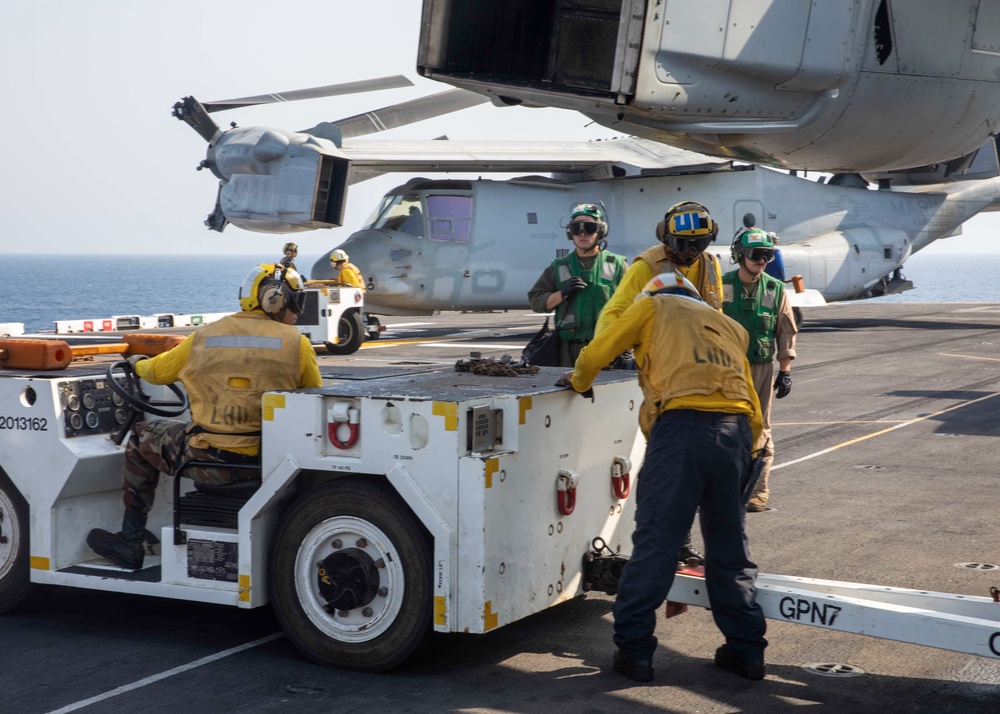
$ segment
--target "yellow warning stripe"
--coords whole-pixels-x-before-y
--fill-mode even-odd
[[[262,406],[263,404],[262,419],[265,421],[272,421],[274,418],[274,409],[285,409],[285,394],[279,394],[267,393],[263,395]]]
[[[434,625],[445,626],[447,625],[447,602],[445,596],[435,596],[434,601]]]
[[[519,419],[519,424],[521,425],[525,424],[526,418],[526,412],[532,408],[532,397],[526,396],[519,398],[519,406],[520,410]]]
[[[498,627],[498,614],[492,612],[491,601],[486,601],[484,605],[484,631],[488,631]]]
[[[45,557],[31,556],[30,559],[30,565],[31,569],[48,571],[50,568],[50,559]]]
[[[453,402],[441,402],[435,401],[432,406],[432,415],[444,417],[445,421],[445,431],[457,431],[458,425],[457,408],[457,404]]]

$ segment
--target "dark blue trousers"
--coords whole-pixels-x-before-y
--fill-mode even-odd
[[[674,579],[678,553],[699,509],[706,554],[705,570],[707,591],[716,624],[733,651],[744,660],[760,661],[767,643],[765,617],[755,601],[757,566],[751,561],[745,531],[746,510],[740,499],[740,482],[749,464],[752,434],[745,416],[688,410],[666,411],[653,426],[637,488],[636,528],[633,534],[633,553],[623,571],[614,608],[614,644],[635,660],[650,660],[658,642],[654,635],[657,608],[664,602]]]

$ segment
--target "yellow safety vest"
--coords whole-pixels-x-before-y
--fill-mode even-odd
[[[195,332],[189,358],[178,375],[188,394],[193,423],[197,428],[190,441],[191,445],[201,448],[212,447],[231,450],[259,445],[261,424],[261,398],[264,391],[297,389],[300,379],[300,354],[301,334],[295,327],[274,321],[260,313],[236,313],[202,327]]]

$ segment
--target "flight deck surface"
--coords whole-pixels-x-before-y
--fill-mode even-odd
[[[611,597],[593,593],[483,635],[438,634],[430,651],[392,673],[369,675],[326,669],[304,660],[283,636],[269,608],[250,610],[69,588],[45,587],[22,610],[0,618],[0,651],[9,652],[0,675],[4,712],[84,711],[293,712],[778,712],[782,711],[879,712],[994,712],[1000,701],[1000,660],[813,628],[790,621],[768,620],[767,679],[752,683],[712,666],[713,651],[722,641],[709,612],[693,608],[678,618],[657,621],[656,681],[640,686],[611,671]],[[1000,304],[883,304],[868,302],[807,310],[788,398],[774,402],[772,417],[777,454],[771,478],[771,510],[747,516],[750,549],[762,572],[988,597],[990,587],[1000,587],[1000,524],[997,517],[997,449],[1000,421]],[[384,319],[388,331],[349,357],[320,356],[321,370],[332,375],[349,364],[355,374],[385,375],[439,369],[479,351],[485,356],[516,355],[542,322],[536,314],[513,312]]]

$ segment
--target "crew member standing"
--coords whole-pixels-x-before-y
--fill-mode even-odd
[[[330,253],[330,262],[334,272],[332,280],[349,286],[358,288],[364,292],[365,288],[364,281],[358,268],[354,264],[350,263],[348,254],[344,250],[336,249]]]
[[[92,550],[123,568],[141,569],[144,559],[143,541],[148,512],[152,508],[160,473],[172,474],[178,464],[190,460],[218,462],[220,467],[193,467],[185,472],[198,482],[217,484],[239,479],[242,472],[224,468],[226,464],[256,463],[261,440],[262,392],[323,386],[315,355],[309,340],[294,327],[306,297],[301,278],[295,271],[264,263],[249,273],[239,291],[242,311],[200,327],[175,348],[150,359],[139,356],[128,358],[136,375],[150,383],[164,385],[181,380],[188,395],[193,424],[169,420],[140,421],[135,426],[126,446],[123,479],[124,517],[120,533],[92,529],[86,543]]]
[[[711,217],[706,207],[699,203],[687,201],[673,205],[655,227],[655,234],[660,243],[639,255],[628,269],[617,290],[602,311],[595,332],[599,334],[620,317],[654,276],[666,272],[678,271],[696,287],[705,302],[713,308],[721,309],[721,269],[715,256],[705,251],[718,235],[718,225]],[[698,565],[703,564],[704,558],[695,548],[689,535],[678,554],[678,561]]]
[[[676,271],[655,277],[636,301],[584,349],[572,372],[564,373],[557,385],[568,384],[579,393],[588,391],[601,367],[623,350],[634,349],[644,401],[640,413],[640,427],[649,441],[637,486],[636,517],[632,555],[624,567],[614,607],[614,669],[637,682],[653,680],[656,614],[672,586],[676,567],[675,556],[691,527],[698,509],[706,548],[705,579],[713,617],[727,641],[715,652],[715,664],[752,680],[764,677],[765,619],[756,601],[756,565],[751,561],[744,528],[746,515],[740,493],[751,462],[751,447],[761,428],[760,409],[745,355],[749,336],[738,324],[702,302],[692,283]]]
[[[280,261],[281,266],[287,269],[289,268],[298,272],[294,262],[294,260],[297,256],[298,250],[297,243],[289,242],[284,245],[283,250],[284,257]]]
[[[741,324],[751,336],[746,356],[750,363],[754,386],[761,406],[763,426],[759,441],[755,445],[755,450],[763,449],[764,467],[747,507],[747,511],[758,512],[765,510],[769,497],[769,473],[775,453],[770,424],[772,390],[778,399],[787,396],[791,389],[790,365],[796,354],[795,346],[797,329],[793,313],[783,283],[767,274],[764,267],[774,260],[775,250],[771,235],[758,228],[747,228],[735,238],[731,248],[732,261],[740,267],[723,275],[723,312]],[[773,363],[776,358],[779,366],[778,376],[774,378]]]
[[[543,313],[555,310],[555,323],[560,338],[558,366],[572,367],[580,352],[593,338],[599,315],[619,284],[626,270],[626,258],[605,249],[609,226],[605,210],[598,204],[585,203],[572,206],[566,232],[567,238],[573,242],[574,250],[565,256],[556,259],[546,268],[527,295],[533,311]]]
[[[706,303],[717,309],[721,309],[721,269],[715,256],[705,251],[718,235],[718,225],[711,217],[707,208],[697,202],[681,202],[671,207],[655,228],[655,234],[661,244],[648,249],[633,260],[614,295],[605,306],[597,323],[596,334],[600,333],[616,320],[632,303],[636,296],[653,277],[662,273],[677,270],[696,286]]]

